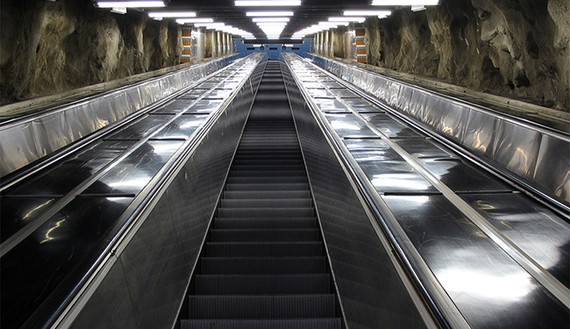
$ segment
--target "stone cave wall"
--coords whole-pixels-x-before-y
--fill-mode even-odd
[[[29,98],[53,94],[97,83],[113,80],[178,64],[182,48],[180,27],[172,20],[156,21],[148,18],[146,14],[138,12],[130,12],[125,15],[113,14],[108,11],[94,8],[90,0],[60,0],[55,2],[36,0],[18,1],[0,0],[0,105],[6,104]]]
[[[368,31],[369,63],[398,71],[436,78],[451,83],[500,95],[518,98],[552,108],[569,111],[570,103],[569,79],[570,75],[570,13],[568,0],[537,1],[533,0],[441,0],[439,5],[420,12],[411,12],[409,8],[395,11],[390,17],[382,20],[368,19],[365,25]]]

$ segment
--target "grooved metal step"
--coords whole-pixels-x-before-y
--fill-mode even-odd
[[[214,257],[206,257],[202,258],[201,273],[206,274],[277,274],[326,273],[326,259],[323,255],[317,257]]]
[[[290,242],[297,241],[319,241],[320,233],[318,229],[213,229],[211,232],[211,242],[251,242],[286,241]]]
[[[325,294],[331,292],[331,283],[329,274],[282,274],[278,275],[196,275],[196,294],[201,295],[259,295],[282,294]]]
[[[262,329],[341,329],[341,318],[320,318],[318,319],[305,319],[283,320],[238,320],[234,319],[230,320],[182,320],[180,329]]]
[[[323,294],[319,295],[287,295],[265,296],[225,296],[207,295],[189,296],[188,305],[188,314],[194,318],[209,319],[246,319],[250,318],[267,319],[304,318],[335,317],[335,296],[332,294]]]
[[[246,228],[255,229],[280,229],[295,228],[299,229],[306,228],[317,228],[318,226],[316,220],[311,217],[281,218],[278,221],[273,218],[235,218],[228,217],[224,218],[218,218],[214,223],[214,228],[221,229],[248,229]]]
[[[206,255],[210,257],[225,257],[234,256],[243,257],[247,256],[272,257],[282,256],[286,257],[295,256],[319,256],[323,254],[323,246],[321,242],[279,242],[269,243],[265,242],[253,243],[228,243],[208,242],[207,244]]]

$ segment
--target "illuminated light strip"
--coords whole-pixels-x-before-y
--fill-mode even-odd
[[[166,6],[163,1],[118,1],[120,2],[114,1],[104,1],[102,2],[97,2],[97,7],[102,8],[143,8],[164,7]]]
[[[256,18],[252,18],[252,21],[256,23],[269,22],[289,22],[291,18],[287,17],[254,17]]]
[[[249,6],[253,7],[262,6],[300,6],[302,1],[298,0],[275,0],[271,1],[263,0],[236,0],[235,2],[235,6]]]
[[[200,23],[212,23],[215,21],[211,18],[189,18],[187,19],[183,18],[181,19],[177,19],[176,22],[180,24],[193,23],[193,24]]]
[[[343,12],[344,17],[345,16],[387,16],[391,15],[391,11],[387,10],[347,10]]]
[[[196,17],[196,12],[150,12],[149,11],[148,16],[152,18],[177,18],[192,17]]]
[[[256,11],[252,12],[246,12],[246,16],[251,17],[262,17],[281,16],[293,16],[295,12],[291,11],[262,11],[254,12]]]
[[[372,6],[429,6],[438,5],[439,0],[373,0],[372,2]]]

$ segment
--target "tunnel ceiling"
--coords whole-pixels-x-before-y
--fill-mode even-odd
[[[384,9],[395,9],[396,7],[387,7],[371,6],[369,0],[354,0],[350,1],[328,0],[303,0],[301,6],[293,7],[236,7],[233,0],[170,0],[166,8],[160,8],[161,11],[171,10],[182,11],[195,11],[198,17],[211,17],[217,22],[221,22],[244,30],[254,34],[257,37],[261,39],[264,35],[260,28],[252,21],[250,17],[246,17],[246,11],[256,11],[290,10],[294,11],[294,15],[282,33],[282,37],[289,37],[294,33],[306,27],[316,24],[321,21],[327,21],[330,16],[342,16],[344,10],[357,9],[381,10]]]

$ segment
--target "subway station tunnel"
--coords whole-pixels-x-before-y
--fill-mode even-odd
[[[419,0],[383,1],[302,0],[298,1],[180,0],[160,1],[0,0],[0,327],[6,328],[273,328],[282,329],[375,328],[567,328],[570,324],[570,25],[568,0]]]

